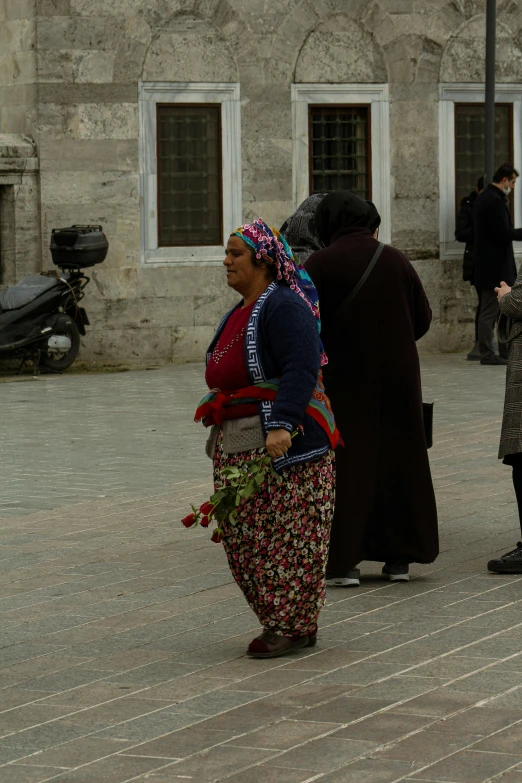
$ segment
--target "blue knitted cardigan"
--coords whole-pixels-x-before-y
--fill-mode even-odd
[[[251,385],[275,378],[281,379],[276,399],[272,401],[259,401],[258,406],[265,437],[269,430],[281,428],[293,432],[299,425],[303,425],[303,432],[294,437],[291,447],[284,456],[274,459],[274,467],[278,472],[292,465],[318,459],[329,451],[330,445],[326,432],[311,416],[305,413],[317,383],[320,366],[320,342],[316,322],[307,304],[284,283],[272,282],[256,302],[247,325],[245,337],[245,361]],[[222,320],[207,353],[207,363],[229,317],[243,302],[239,302]]]

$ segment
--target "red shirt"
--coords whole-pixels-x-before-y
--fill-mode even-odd
[[[228,392],[234,391],[251,385],[245,360],[244,346],[246,330],[255,302],[244,308],[237,308],[228,319],[207,365],[205,377],[209,389],[217,389]],[[231,406],[224,418],[238,418],[255,415],[258,411],[257,404]]]

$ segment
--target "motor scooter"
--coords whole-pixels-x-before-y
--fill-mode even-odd
[[[62,372],[72,366],[80,347],[80,335],[85,335],[89,320],[85,309],[79,305],[84,296],[84,291],[91,279],[82,270],[103,262],[108,252],[108,241],[101,225],[76,225],[66,228],[52,230],[50,247],[53,261],[59,270],[25,277],[15,285],[0,287],[0,359],[20,358],[19,373],[25,364],[32,363],[35,375],[41,367],[54,372]]]

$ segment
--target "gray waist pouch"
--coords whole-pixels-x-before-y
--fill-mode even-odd
[[[259,414],[254,416],[228,420],[223,421],[223,449],[224,453],[229,454],[257,449],[264,448],[266,441]],[[206,445],[206,454],[212,459],[214,458],[219,432],[219,426],[213,425],[209,434]]]

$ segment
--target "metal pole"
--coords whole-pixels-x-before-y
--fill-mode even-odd
[[[486,33],[485,100],[485,184],[491,184],[494,172],[495,122],[495,71],[496,27],[496,0],[487,0]]]

